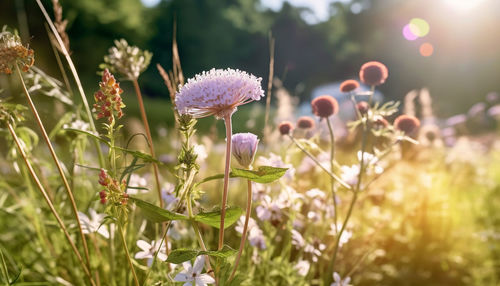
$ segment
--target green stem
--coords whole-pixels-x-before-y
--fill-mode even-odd
[[[290,139],[292,140],[295,145],[311,159],[332,178],[334,179],[343,186],[348,189],[351,190],[351,186],[350,186],[342,180],[336,175],[332,172],[325,168],[316,158],[299,143],[293,136],[289,134]]]
[[[32,112],[46,144],[55,163],[69,199],[72,208],[73,214],[75,218],[77,223],[78,229],[82,242],[87,265],[87,266],[90,271],[90,263],[89,252],[86,240],[79,217],[77,208],[74,196],[70,186],[57,156],[48,135],[35,106],[28,91],[22,76],[21,71],[18,65],[16,63],[16,68],[18,76],[21,82],[23,89],[25,95],[29,105]]]
[[[329,118],[325,118],[326,121],[329,129],[330,137],[330,148],[331,146],[330,155],[330,160],[331,172],[335,171],[334,170],[335,152],[335,140],[332,125]],[[335,181],[332,177],[331,179],[331,189],[334,208],[334,222],[335,232],[336,234],[338,229],[337,226],[337,203],[336,198]]]
[[[252,185],[250,180],[247,180],[247,206],[244,225],[242,233],[242,238],[241,238],[239,250],[236,258],[234,268],[232,272],[228,281],[229,282],[233,279],[236,273],[239,263],[245,244],[247,235],[248,225],[251,213],[252,201]]]
[[[118,226],[121,240],[126,254],[127,260],[133,276],[135,285],[138,286],[140,285],[134,268],[129,251],[127,245],[123,230],[121,223],[118,223]]]

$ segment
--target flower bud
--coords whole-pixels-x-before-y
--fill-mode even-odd
[[[313,128],[315,125],[314,119],[308,116],[303,116],[299,118],[297,122],[297,126],[298,128],[307,129]]]
[[[316,98],[311,102],[312,108],[313,113],[317,116],[321,118],[326,118],[337,113],[339,109],[337,100],[331,96],[327,95],[323,95]]]
[[[280,123],[278,127],[279,131],[280,131],[281,135],[289,135],[290,133],[293,129],[293,124],[291,122],[285,121],[281,123]]]
[[[253,163],[259,140],[257,136],[251,133],[240,133],[232,135],[232,143],[233,145],[232,152],[234,156],[237,160],[240,165],[247,168]]]
[[[420,125],[420,121],[416,117],[407,115],[401,115],[395,119],[394,124],[395,129],[403,132],[407,135],[409,136],[414,135],[414,134]]]
[[[388,76],[388,71],[387,67],[383,64],[379,62],[375,61],[365,63],[360,70],[360,78],[362,82],[368,85],[373,86],[377,86],[383,84],[386,80]]]

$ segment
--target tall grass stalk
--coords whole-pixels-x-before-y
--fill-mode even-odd
[[[70,236],[65,225],[60,217],[48,195],[40,181],[27,157],[16,133],[11,124],[7,122],[7,127],[11,135],[12,136],[22,158],[26,165],[31,176],[35,182],[43,197],[57,221],[66,238],[78,260],[81,266],[88,278],[91,285],[96,286],[91,273]]]
[[[22,76],[21,71],[18,65],[16,63],[16,69],[23,88],[24,93],[37,123],[40,129],[45,142],[57,167],[60,176],[62,180],[71,205],[74,216],[76,220],[81,239],[88,268],[90,269],[90,260],[88,248],[85,236],[81,225],[75,200],[70,186],[57,156],[43,124],[40,118],[36,108],[34,104],[28,91]]]
[[[58,43],[64,56],[68,63],[70,69],[74,78],[80,94],[89,121],[90,127],[92,132],[97,133],[91,110],[88,103],[84,90],[77,72],[73,62],[66,48],[64,43],[59,34],[54,24],[40,0],[36,0],[37,3],[48,24]],[[94,139],[93,141],[96,147],[98,154],[99,162],[101,167],[104,167],[105,163],[103,154],[98,140]]]

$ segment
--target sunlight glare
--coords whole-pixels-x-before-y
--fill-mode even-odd
[[[481,4],[485,0],[444,0],[444,2],[454,9],[458,11],[464,12],[472,10]]]

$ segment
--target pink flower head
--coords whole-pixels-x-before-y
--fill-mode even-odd
[[[97,119],[103,118],[107,118],[110,123],[114,120],[114,117],[121,118],[123,115],[122,108],[126,106],[122,101],[121,94],[123,91],[120,87],[118,83],[108,69],[105,69],[102,76],[102,80],[99,84],[100,88],[94,95],[95,101],[94,107],[97,113]]]
[[[188,114],[196,118],[206,117],[212,115],[219,119],[229,116],[236,111],[238,106],[257,100],[264,96],[264,92],[261,87],[261,79],[254,76],[243,71],[231,69],[212,69],[209,71],[198,74],[193,78],[189,79],[187,83],[181,87],[175,98],[175,103],[177,111],[181,114]]]
[[[234,156],[237,160],[241,166],[246,167],[250,166],[252,164],[257,148],[259,140],[255,134],[249,133],[240,133],[232,135],[232,141],[233,147],[232,152]]]

